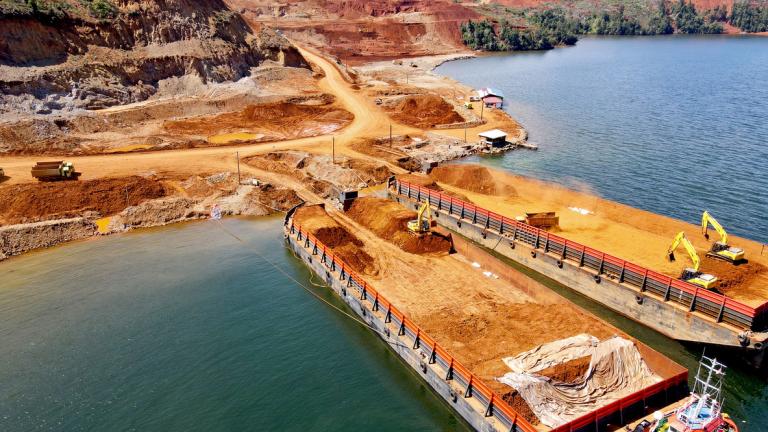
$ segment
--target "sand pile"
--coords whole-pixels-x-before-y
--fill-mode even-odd
[[[555,381],[567,383],[572,383],[585,377],[591,362],[591,357],[585,356],[554,365],[537,372],[538,374],[549,378]]]
[[[433,169],[430,173],[430,177],[436,181],[473,192],[491,195],[495,195],[503,193],[506,195],[514,195],[514,190],[510,187],[499,184],[487,168],[479,165],[465,164],[439,166]]]
[[[719,281],[717,291],[727,295],[730,290],[735,288],[749,286],[757,278],[766,271],[766,267],[758,262],[747,262],[737,265],[718,259],[707,256],[702,256],[701,272],[708,273],[716,276]]]
[[[213,135],[247,131],[255,136],[254,140],[262,141],[280,139],[287,139],[326,134],[339,129],[349,124],[353,119],[353,115],[345,110],[327,105],[307,105],[281,102],[269,104],[250,105],[240,111],[230,112],[213,116],[204,116],[180,120],[166,121],[163,126],[166,131],[178,134],[192,135],[208,137]]]
[[[433,253],[447,253],[452,249],[450,240],[436,233],[421,237],[411,234],[407,228],[407,222],[416,219],[416,213],[405,209],[395,202],[385,199],[369,197],[356,199],[347,213],[354,220],[372,231],[380,237],[393,243],[406,252],[417,254]]]
[[[401,123],[415,127],[425,129],[433,128],[438,125],[457,123],[464,122],[464,118],[460,114],[455,111],[453,106],[438,95],[430,94],[423,95],[411,95],[401,98],[392,106],[387,110],[390,114],[392,118]]]
[[[135,206],[146,200],[166,196],[169,192],[162,182],[138,176],[131,177],[45,183],[30,183],[4,186],[0,187],[0,222],[7,224],[34,222],[44,220],[79,216],[84,212],[93,211],[102,216],[115,214],[130,206]]]
[[[375,259],[363,250],[364,243],[340,225],[326,213],[322,206],[316,205],[314,206],[306,206],[298,208],[294,216],[294,222],[303,228],[310,231],[339,258],[356,272],[373,276],[377,275],[379,271],[378,265]]]
[[[456,198],[468,203],[473,202],[468,197],[462,194],[445,190],[441,187],[431,178],[425,175],[413,174],[403,174],[396,177],[402,181],[418,185],[435,191],[441,192],[446,195]]]

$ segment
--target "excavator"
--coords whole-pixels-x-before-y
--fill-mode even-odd
[[[429,233],[431,229],[432,220],[430,207],[428,201],[425,201],[419,209],[417,215],[417,219],[408,221],[407,227],[411,233],[420,237]]]
[[[682,243],[690,257],[693,264],[693,268],[685,268],[679,278],[685,281],[702,287],[706,289],[712,289],[716,288],[718,281],[717,277],[710,274],[706,274],[699,271],[700,265],[700,259],[694,247],[687,238],[684,232],[680,231],[675,237],[667,252],[669,261],[675,261],[674,251]]]
[[[744,250],[737,247],[731,247],[727,242],[728,235],[722,226],[708,211],[703,211],[701,223],[702,232],[706,239],[709,239],[708,228],[710,224],[720,236],[720,240],[713,243],[711,248],[707,255],[708,256],[728,261],[735,264],[744,260]]]

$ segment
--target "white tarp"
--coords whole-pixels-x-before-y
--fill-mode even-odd
[[[576,336],[542,345],[513,357],[502,359],[512,371],[499,378],[499,381],[516,389],[544,425],[554,428],[662,380],[648,368],[633,342],[624,338],[614,337],[601,341],[591,335],[581,334]],[[590,356],[590,364],[585,376],[570,383],[557,382],[536,373],[549,367],[575,359]]]

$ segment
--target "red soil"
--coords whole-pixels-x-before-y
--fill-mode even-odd
[[[445,254],[451,250],[451,241],[436,232],[422,237],[418,237],[410,233],[407,228],[407,222],[416,218],[416,213],[405,209],[395,202],[385,199],[369,197],[356,199],[347,213],[354,220],[372,231],[378,236],[393,243],[406,252],[417,254]]]
[[[159,198],[167,195],[169,191],[162,182],[138,176],[131,177],[45,183],[32,183],[9,185],[0,187],[0,223],[9,224],[32,222],[43,220],[78,216],[87,211],[93,211],[102,216],[115,214],[127,207],[136,205],[148,199]]]
[[[428,94],[423,95],[412,95],[406,96],[393,107],[387,110],[390,113],[391,117],[401,123],[419,128],[428,129],[433,128],[438,125],[457,123],[463,122],[464,118],[454,110],[453,106],[438,95]]]

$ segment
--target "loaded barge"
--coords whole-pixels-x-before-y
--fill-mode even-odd
[[[676,340],[721,346],[741,350],[747,361],[757,367],[762,366],[768,337],[768,302],[757,305],[749,305],[690,283],[673,278],[532,226],[511,217],[501,215],[444,193],[419,185],[393,178],[388,185],[389,198],[414,210],[424,202],[429,202],[437,224],[463,236],[484,247],[588,297],[633,320]]]
[[[521,300],[520,305],[543,309],[536,301],[536,292],[548,289],[509,268],[471,243],[457,238],[454,245],[457,253],[438,257],[431,256],[413,258],[413,254],[402,254],[408,262],[427,262],[435,265],[410,270],[409,275],[422,273],[430,288],[404,283],[404,288],[424,301],[417,307],[386,278],[404,272],[397,253],[386,257],[389,267],[373,276],[364,276],[355,269],[361,263],[345,262],[356,257],[347,250],[328,247],[318,237],[324,228],[324,235],[331,231],[349,244],[361,245],[365,243],[341,232],[348,223],[344,216],[329,216],[321,206],[315,206],[312,212],[339,223],[331,227],[317,223],[308,216],[307,207],[300,206],[288,212],[285,219],[284,234],[289,248],[336,294],[411,368],[416,371],[426,384],[474,429],[480,431],[589,431],[614,429],[647,415],[655,409],[679,400],[687,394],[687,371],[680,365],[590,315],[584,319],[588,326],[605,327],[614,335],[606,340],[627,342],[631,350],[639,354],[636,370],[646,370],[652,378],[645,381],[630,379],[631,389],[611,394],[609,390],[596,399],[587,396],[579,414],[553,425],[547,423],[535,408],[536,417],[520,410],[526,403],[533,407],[535,401],[528,399],[514,403],[508,396],[514,392],[501,393],[504,380],[480,366],[492,362],[503,368],[509,358],[499,358],[497,354],[482,358],[480,364],[469,354],[468,347],[446,331],[437,332],[423,313],[424,304],[440,303],[450,305],[461,303],[463,309],[478,307],[484,300],[475,293],[504,296],[520,288],[532,297]],[[467,289],[467,296],[461,297],[456,290],[467,286],[465,280],[457,281],[446,280],[436,288],[432,278],[447,261],[453,266],[475,266],[489,269],[485,273],[470,273],[467,277],[477,285]],[[517,336],[509,329],[505,339],[494,342],[473,335],[468,343],[480,344],[485,348],[509,345]],[[501,328],[503,333],[512,322],[488,323],[481,328],[483,337]],[[444,326],[465,328],[460,312],[443,318]],[[523,364],[530,354],[548,348],[546,344],[522,353],[508,352]],[[558,296],[562,309],[584,315]],[[555,343],[573,344],[577,337],[551,341]],[[610,351],[601,358],[614,358],[617,351]],[[542,334],[543,340],[558,339],[552,335]],[[371,233],[361,233],[369,244]],[[520,318],[517,325],[531,325]],[[501,302],[501,309],[513,308]],[[594,360],[589,367],[599,368]],[[553,332],[561,324],[554,322]],[[397,306],[390,298],[397,299]]]

